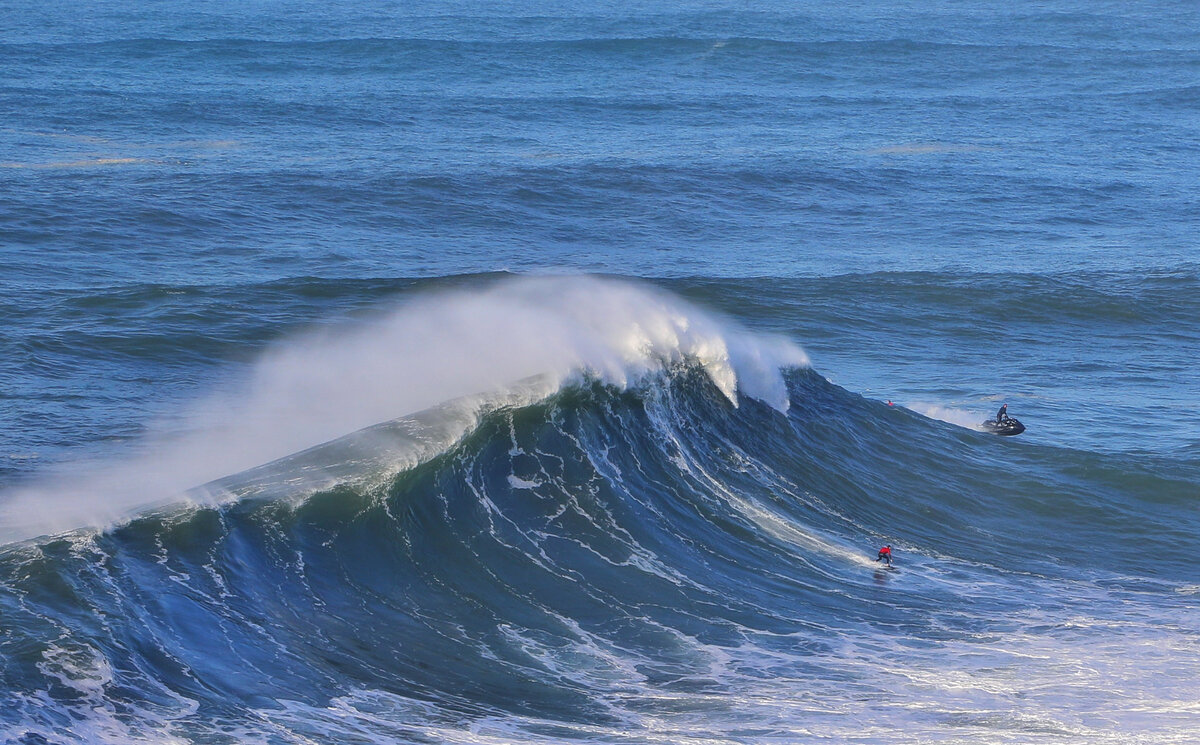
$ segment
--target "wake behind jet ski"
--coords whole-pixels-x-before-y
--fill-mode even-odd
[[[997,435],[1006,436],[1017,435],[1025,431],[1024,425],[1019,421],[1007,415],[1007,404],[1003,404],[994,419],[985,420],[982,424],[982,428],[986,431]]]

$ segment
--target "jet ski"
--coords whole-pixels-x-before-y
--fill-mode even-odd
[[[1008,418],[998,422],[994,419],[985,420],[982,424],[984,431],[1003,436],[1008,436],[1017,435],[1025,431],[1024,425],[1016,419],[1012,418]]]

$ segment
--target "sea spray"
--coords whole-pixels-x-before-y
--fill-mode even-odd
[[[353,432],[449,401],[468,397],[453,426],[434,444],[437,451],[470,427],[475,415],[501,397],[508,405],[531,402],[584,375],[624,388],[672,365],[686,362],[700,366],[723,394],[736,405],[739,394],[759,398],[782,412],[790,405],[780,369],[809,364],[803,349],[782,338],[748,332],[733,322],[643,283],[579,276],[506,278],[476,287],[434,291],[407,298],[358,322],[308,332],[280,341],[262,355],[246,383],[208,397],[190,407],[186,434],[147,434],[133,456],[76,471],[66,470],[6,497],[0,515],[0,538],[15,540],[87,525],[102,525],[126,518],[141,508],[183,501],[210,503],[235,496],[214,481]],[[412,451],[395,454],[398,464],[412,465]],[[503,398],[507,391],[519,391],[517,400]]]
[[[983,431],[981,422],[989,416],[978,412],[973,412],[947,405],[921,402],[914,402],[907,405],[906,407],[929,418],[966,428]]]

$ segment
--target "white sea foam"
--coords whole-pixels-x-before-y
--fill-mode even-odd
[[[887,743],[903,731],[906,742],[949,744],[986,743],[1061,745],[1194,742],[1194,720],[1200,710],[1190,683],[1198,671],[1191,630],[1174,626],[1159,629],[1142,621],[1070,623],[1069,617],[1032,610],[1005,620],[1013,628],[977,636],[952,634],[918,644],[905,635],[881,633],[875,626],[851,624],[814,654],[808,644],[812,632],[780,635],[740,626],[741,644],[716,646],[639,618],[672,653],[672,672],[695,685],[683,692],[648,677],[656,663],[561,619],[563,636],[546,640],[530,631],[504,625],[499,632],[540,675],[589,691],[595,701],[604,703],[612,722],[561,721],[514,713],[452,721],[436,706],[384,691],[353,690],[319,708],[286,701],[257,715],[285,737],[300,731],[322,741],[394,742],[398,739],[479,745],[576,742],[770,745],[783,742]]]
[[[422,410],[458,397],[509,391],[515,381],[538,379],[535,396],[547,395],[566,382],[587,375],[624,388],[669,365],[685,361],[699,365],[735,405],[740,394],[756,397],[783,411],[789,403],[781,368],[808,365],[808,358],[798,346],[782,338],[753,333],[666,292],[641,283],[586,277],[505,278],[486,287],[425,293],[358,323],[312,332],[280,342],[261,356],[247,385],[201,400],[188,411],[189,432],[185,435],[152,434],[145,439],[137,457],[56,475],[4,498],[0,511],[0,538],[11,541],[88,525],[106,525],[146,506],[183,499],[205,502],[228,497],[219,490],[184,491],[378,423]],[[448,429],[450,441],[471,424],[465,415],[459,426]],[[426,444],[422,452],[447,446],[446,441]]]

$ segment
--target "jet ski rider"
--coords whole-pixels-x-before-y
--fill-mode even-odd
[[[998,425],[1002,423],[1009,420],[1010,418],[1007,413],[1007,405],[1005,402],[1000,408],[996,416],[995,421]]]

